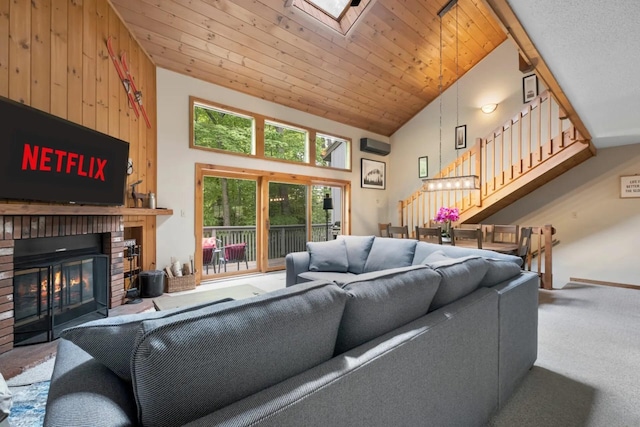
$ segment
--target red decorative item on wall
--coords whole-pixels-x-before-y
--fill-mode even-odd
[[[111,37],[107,38],[107,46],[109,54],[114,64],[116,70],[129,99],[129,102],[137,118],[142,113],[144,119],[147,127],[151,129],[151,125],[145,109],[142,103],[142,92],[138,90],[135,84],[134,79],[130,72],[126,62],[126,54],[123,52],[120,59],[116,56],[112,46]]]

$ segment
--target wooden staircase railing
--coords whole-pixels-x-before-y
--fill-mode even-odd
[[[549,93],[545,91],[529,103],[519,112],[484,138],[477,138],[473,146],[440,171],[434,178],[476,175],[480,180],[480,190],[457,189],[425,193],[422,188],[398,203],[398,225],[407,225],[410,230],[430,223],[441,206],[456,207],[460,210],[460,223],[477,223],[595,154],[594,146],[580,134]],[[547,246],[546,241],[551,242],[552,228],[534,227],[534,236],[537,230],[546,250],[537,252],[544,254],[544,269],[548,272],[543,281],[544,287],[551,289],[551,245]]]

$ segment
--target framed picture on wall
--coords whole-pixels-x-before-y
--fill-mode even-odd
[[[523,102],[525,103],[529,102],[538,96],[538,87],[537,76],[534,74],[523,77]]]
[[[386,170],[385,172],[386,165],[384,162],[361,158],[361,188],[379,189],[384,190],[386,181]]]
[[[462,149],[466,148],[467,145],[466,140],[466,125],[460,125],[455,128],[455,149]]]
[[[418,162],[419,179],[420,178],[427,178],[428,176],[428,157],[426,156],[422,156],[424,157],[419,157]]]

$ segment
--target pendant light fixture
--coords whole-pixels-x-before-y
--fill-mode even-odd
[[[474,175],[466,175],[464,176],[459,176],[432,178],[423,179],[423,185],[421,190],[425,192],[436,191],[465,190],[480,189],[479,177]],[[450,0],[438,13],[440,21],[440,59],[439,82],[439,166],[440,174],[442,171],[442,110],[443,68],[443,28],[442,19],[447,12],[457,5],[457,0]],[[456,108],[456,126],[458,126],[458,49],[458,15],[456,10]]]

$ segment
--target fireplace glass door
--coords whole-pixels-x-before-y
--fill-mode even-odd
[[[108,282],[108,257],[104,255],[94,255],[60,261],[46,266],[40,266],[14,271],[15,343],[19,345],[50,341],[58,337],[62,329],[97,318],[107,316]]]

